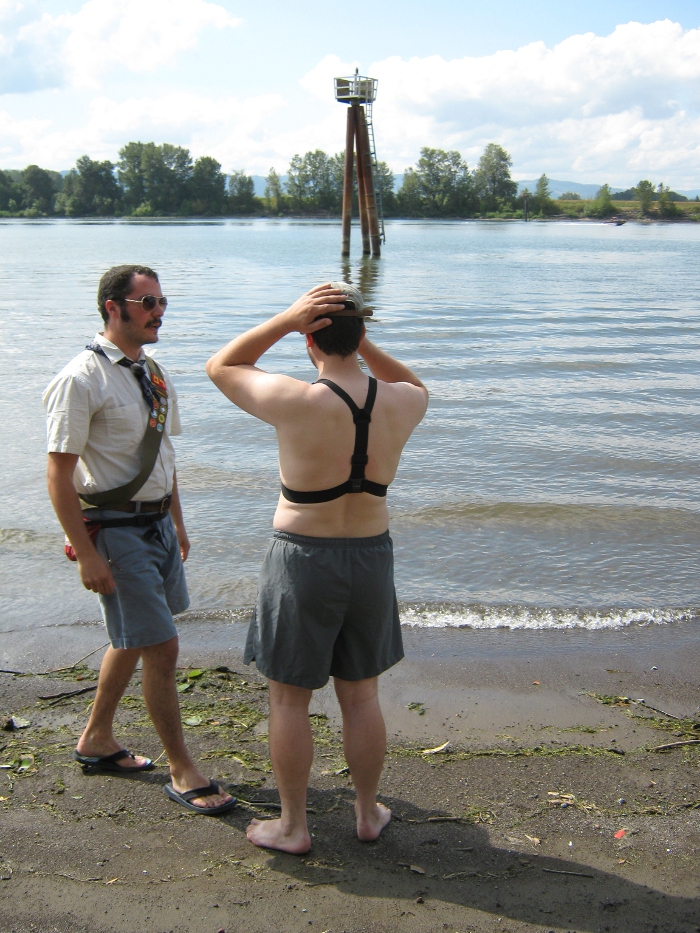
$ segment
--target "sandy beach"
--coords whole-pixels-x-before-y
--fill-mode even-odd
[[[406,631],[407,659],[384,676],[382,691],[390,744],[380,795],[395,818],[376,844],[361,844],[353,834],[352,788],[341,750],[337,707],[329,687],[315,694],[311,711],[317,747],[308,801],[314,846],[303,858],[260,850],[247,843],[244,828],[252,816],[274,816],[278,800],[266,750],[267,695],[263,678],[242,665],[238,649],[212,656],[184,639],[180,680],[188,741],[213,777],[227,784],[241,801],[231,813],[215,819],[186,813],[166,798],[167,767],[135,777],[87,774],[69,759],[93,694],[39,699],[92,686],[96,672],[86,664],[47,676],[0,674],[0,713],[8,731],[0,732],[0,930],[119,933],[143,928],[166,933],[425,931],[614,931],[676,933],[700,930],[700,745],[683,744],[658,752],[659,745],[698,741],[697,688],[700,630],[690,623],[671,632],[663,626],[609,633],[554,633]],[[118,713],[120,739],[131,749],[158,758],[162,750],[142,705],[137,677]]]

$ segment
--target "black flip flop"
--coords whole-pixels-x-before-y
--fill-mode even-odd
[[[73,753],[73,758],[86,768],[90,768],[99,771],[103,771],[116,772],[124,774],[151,770],[156,767],[150,759],[146,759],[146,763],[136,767],[128,768],[120,766],[118,762],[126,758],[135,758],[135,756],[126,749],[122,749],[108,756],[89,756],[83,755],[76,750]]]
[[[168,797],[187,809],[201,814],[213,816],[227,811],[236,805],[236,798],[233,798],[228,802],[215,807],[211,807],[207,808],[194,805],[190,802],[193,798],[211,796],[222,793],[221,788],[214,781],[210,781],[207,786],[180,793],[174,790],[172,786],[167,783],[164,787],[164,791]]]

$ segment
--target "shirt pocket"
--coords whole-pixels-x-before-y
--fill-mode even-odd
[[[108,438],[111,443],[126,443],[133,442],[135,435],[140,441],[145,430],[145,410],[141,411],[144,406],[134,403],[123,407],[103,409],[102,415]]]

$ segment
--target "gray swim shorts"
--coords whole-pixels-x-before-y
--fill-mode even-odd
[[[167,517],[144,527],[114,527],[100,529],[96,541],[96,549],[110,565],[117,587],[112,594],[99,596],[103,616],[111,643],[114,648],[140,648],[162,643],[178,635],[172,616],[187,609],[189,601],[183,565],[172,517]],[[95,510],[91,518],[126,518],[125,513],[111,510]]]
[[[393,547],[389,532],[366,538],[316,538],[275,531],[260,572],[258,594],[244,655],[246,665],[254,660],[261,673],[272,680],[309,689],[324,687],[330,676],[352,681],[375,677],[404,657],[393,575]]]

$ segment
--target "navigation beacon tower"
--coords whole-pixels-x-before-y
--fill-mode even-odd
[[[386,240],[381,199],[381,192],[375,190],[374,178],[377,170],[377,164],[372,117],[372,105],[376,98],[378,80],[359,75],[358,68],[352,77],[339,77],[334,79],[335,97],[337,101],[348,105],[342,215],[342,256],[350,256],[354,157],[356,151],[358,198],[363,254],[379,257],[381,253],[381,242]]]

